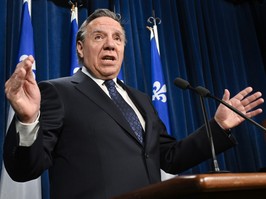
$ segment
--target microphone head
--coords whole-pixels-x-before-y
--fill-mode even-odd
[[[201,86],[199,86],[195,88],[195,91],[200,95],[203,97],[207,97],[210,96],[210,91],[207,89]]]
[[[178,87],[182,89],[186,89],[190,87],[190,86],[189,82],[181,78],[177,78],[174,80],[174,84]]]

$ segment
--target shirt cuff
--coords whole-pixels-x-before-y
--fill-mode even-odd
[[[16,123],[16,130],[19,135],[19,146],[24,146],[28,147],[32,145],[34,142],[36,140],[39,127],[39,118],[40,114],[39,112],[37,119],[32,123],[26,123],[20,122],[17,118]]]

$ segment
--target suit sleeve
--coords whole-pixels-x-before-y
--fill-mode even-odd
[[[165,134],[161,134],[160,140],[161,168],[167,172],[175,174],[182,172],[212,157],[211,151],[210,144],[204,125],[202,127],[182,140],[178,141],[172,141],[175,139]],[[210,120],[210,126],[212,131],[214,143],[216,154],[223,152],[231,147],[235,146],[236,142],[234,138],[229,134],[220,128],[218,124],[214,120]]]
[[[19,135],[16,131],[15,122],[14,118],[12,122],[5,138],[4,146],[3,150],[4,152],[3,156],[6,169],[11,178],[15,181],[21,182],[28,181],[34,179],[38,177],[48,168],[53,164],[52,159],[53,154],[53,150],[55,146],[62,127],[62,121],[64,108],[57,91],[55,87],[49,83],[40,83],[39,86],[41,91],[42,101],[41,99],[40,122],[40,127],[37,133],[37,138],[31,146],[27,147],[23,146],[19,146]]]

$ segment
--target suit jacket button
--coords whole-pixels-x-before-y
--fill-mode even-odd
[[[146,153],[144,154],[146,159],[150,158],[148,157],[150,156]]]

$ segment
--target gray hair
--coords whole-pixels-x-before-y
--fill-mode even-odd
[[[92,21],[97,18],[102,17],[109,17],[113,19],[118,22],[121,26],[124,34],[125,36],[125,30],[123,25],[121,21],[121,17],[120,15],[113,12],[107,9],[96,9],[82,24],[79,29],[77,33],[76,40],[76,44],[80,41],[83,43],[85,41],[85,37],[87,32],[87,25]],[[79,55],[77,52],[79,64],[83,64],[83,60]],[[126,37],[125,39],[125,45],[126,43]]]

